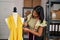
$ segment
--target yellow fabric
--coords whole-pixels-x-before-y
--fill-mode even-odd
[[[10,35],[8,40],[22,40],[22,24],[21,19],[19,15],[17,17],[17,26],[14,22],[14,20],[12,15],[10,15],[7,19],[8,25],[9,31],[10,29]]]

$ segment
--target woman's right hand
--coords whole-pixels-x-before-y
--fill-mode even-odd
[[[23,25],[26,27],[28,25],[25,21]]]
[[[29,32],[29,29],[28,28],[23,28],[24,32],[27,32],[25,33]]]

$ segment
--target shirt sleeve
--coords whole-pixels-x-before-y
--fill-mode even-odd
[[[43,23],[39,23],[41,24],[41,27],[46,27],[47,25],[46,21],[44,19]]]
[[[38,20],[35,26],[36,26],[36,29],[40,27],[46,27],[47,25],[46,21],[44,19],[43,23],[39,23],[41,22]]]

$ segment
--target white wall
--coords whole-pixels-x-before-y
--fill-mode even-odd
[[[24,1],[22,0],[16,0],[15,4],[16,4],[17,9],[18,13],[20,13],[22,17],[22,15],[22,9],[24,5],[23,6]]]
[[[13,6],[14,8],[16,5],[18,12],[18,13],[22,14],[23,1],[24,0],[0,0],[0,39],[7,39],[9,35],[9,30],[6,24],[5,19],[8,15],[10,15],[13,10]]]
[[[44,9],[44,15],[46,15],[45,12],[46,14],[46,2],[49,0],[41,0],[41,5]],[[47,16],[45,16],[45,17],[46,17]]]

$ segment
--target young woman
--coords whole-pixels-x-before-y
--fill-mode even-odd
[[[29,30],[28,28],[24,28],[23,27],[24,31],[29,32],[29,40],[34,40],[32,39],[37,40],[43,40],[44,39],[43,34],[43,30],[46,25],[46,21],[44,19],[44,12],[42,7],[40,6],[36,6],[35,8],[34,6],[33,12],[29,15],[26,17],[28,18],[26,22],[25,21],[24,26],[29,26]]]

